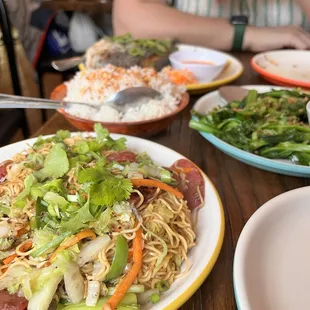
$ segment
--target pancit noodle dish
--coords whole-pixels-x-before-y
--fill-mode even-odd
[[[163,292],[168,291],[173,282],[189,271],[191,264],[187,253],[195,246],[196,238],[194,230],[199,209],[204,205],[204,181],[199,169],[187,159],[180,159],[169,167],[158,167],[147,154],[126,149],[126,138],[113,139],[107,130],[96,123],[96,136],[74,135],[62,130],[52,137],[38,139],[29,149],[17,154],[0,165],[0,309],[33,310],[62,309],[66,310],[103,309],[133,310],[142,308],[146,304],[159,302]]]

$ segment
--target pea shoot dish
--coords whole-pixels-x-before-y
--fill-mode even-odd
[[[310,99],[310,94],[299,89],[293,90],[282,89],[284,90],[273,90],[259,94],[256,90],[250,90],[245,98],[240,101],[234,101],[225,106],[216,108],[205,115],[192,111],[193,118],[190,122],[190,127],[196,130],[212,134],[233,146],[245,151],[267,158],[279,160],[286,160],[298,165],[310,166],[310,129],[306,109],[306,105]]]

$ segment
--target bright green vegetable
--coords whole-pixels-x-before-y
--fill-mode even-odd
[[[91,204],[98,206],[111,206],[117,202],[123,201],[128,199],[133,189],[132,184],[129,180],[113,176],[109,176],[99,183],[92,185],[90,191],[90,200]]]
[[[56,133],[56,137],[62,140],[67,139],[65,138],[70,138],[71,134],[69,131],[65,130],[58,130]]]
[[[35,258],[38,257],[42,256],[42,255],[47,253],[50,249],[53,249],[60,245],[66,238],[72,235],[72,231],[68,231],[60,235],[48,243],[39,248],[31,253],[30,255]]]
[[[160,295],[155,293],[156,294],[152,294],[149,299],[150,303],[155,304],[159,302],[160,300]]]
[[[63,180],[59,178],[60,179],[54,179],[45,183],[42,187],[42,189],[48,191],[57,193],[64,196],[66,192],[65,185],[64,187],[64,182]]]
[[[122,171],[123,175],[128,175],[129,178],[131,178],[130,175],[133,174],[142,174],[145,178],[150,177],[158,179],[162,182],[170,184],[174,181],[171,172],[161,167],[158,167],[153,164],[145,164],[131,163],[131,164],[127,166]]]
[[[158,281],[155,285],[155,289],[156,287],[159,291],[160,292],[164,292],[168,290],[169,290],[170,286],[169,282],[165,280],[162,280]]]
[[[206,115],[201,115],[192,110],[193,118],[190,122],[190,127],[194,129],[208,133],[213,134],[228,143],[240,149],[269,158],[278,159],[287,159],[297,164],[309,165],[308,155],[310,146],[310,128],[308,121],[306,110],[306,105],[310,98],[310,94],[297,90],[274,90],[270,92],[259,94],[254,90],[251,90],[243,100],[233,102],[224,107],[216,108]]]
[[[98,219],[90,224],[91,227],[95,229],[96,234],[101,236],[107,233],[108,231],[108,225],[110,222],[112,214],[112,212],[111,208],[106,208],[100,215]]]
[[[113,259],[110,270],[105,279],[105,281],[109,281],[115,279],[120,276],[123,272],[126,266],[128,257],[128,245],[127,241],[125,237],[121,235],[118,235],[116,241],[115,253]]]
[[[39,179],[54,178],[59,178],[63,176],[64,174],[68,172],[69,168],[69,161],[66,152],[63,148],[61,144],[55,144],[51,149],[49,153],[46,157],[44,161],[44,167],[36,173],[35,174]]]
[[[127,293],[131,293],[140,294],[145,292],[145,286],[140,284],[134,284],[132,285],[131,285],[127,292]],[[114,294],[116,290],[116,287],[109,287],[108,290],[108,295],[110,296]]]

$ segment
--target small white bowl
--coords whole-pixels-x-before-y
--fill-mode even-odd
[[[181,69],[187,69],[192,72],[197,80],[201,83],[208,83],[217,78],[224,68],[227,61],[226,57],[220,52],[213,50],[202,48],[196,47],[198,48],[184,48],[175,52],[169,55],[169,59],[173,68],[178,70]],[[210,62],[210,64],[202,64],[188,63],[184,63],[184,61],[203,61]]]

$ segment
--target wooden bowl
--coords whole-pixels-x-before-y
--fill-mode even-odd
[[[156,134],[167,129],[176,117],[176,115],[186,108],[189,102],[189,96],[186,92],[182,97],[181,101],[176,110],[169,114],[161,117],[149,120],[133,122],[101,122],[84,119],[69,114],[63,109],[59,109],[58,112],[64,116],[71,124],[79,130],[84,131],[93,131],[93,127],[95,123],[100,123],[112,133],[116,133],[129,135],[140,136],[148,136]],[[50,98],[53,100],[58,100],[60,101],[64,99],[66,95],[67,89],[65,84],[61,84],[55,88],[51,94]]]

